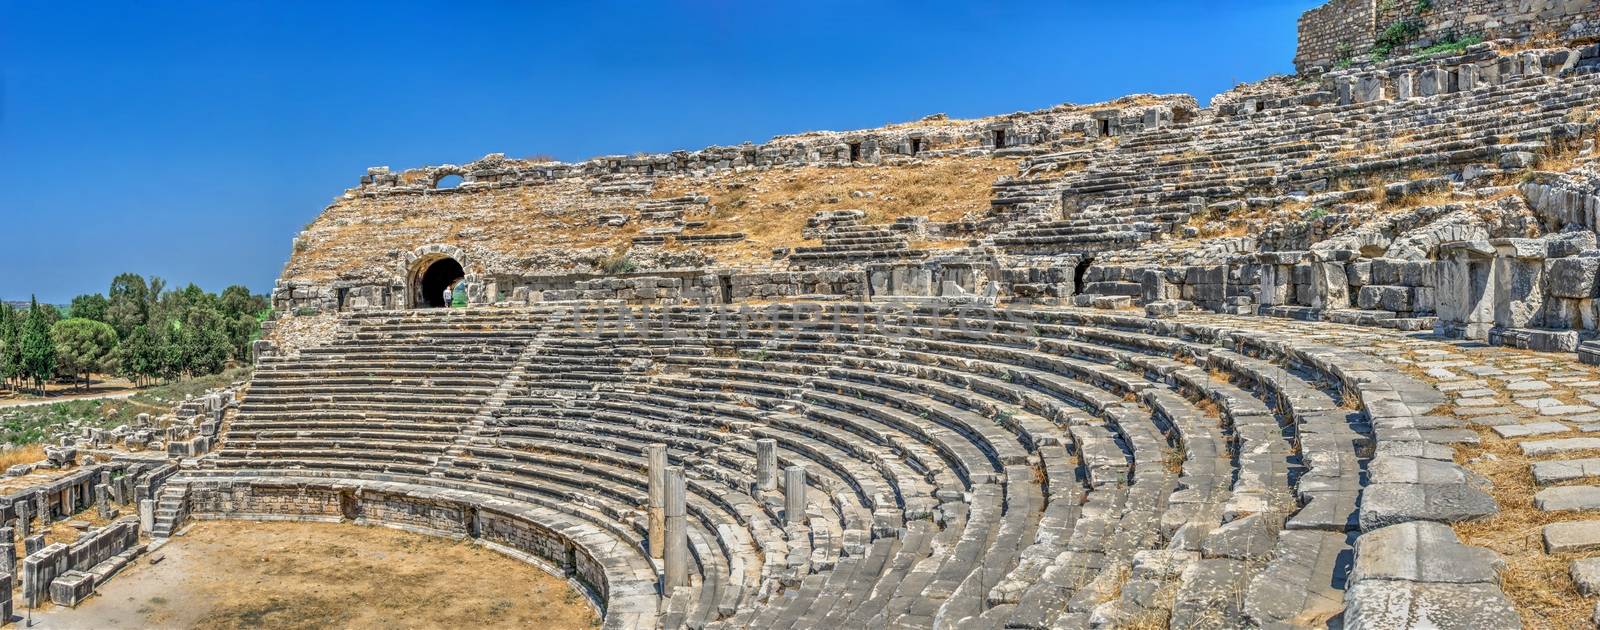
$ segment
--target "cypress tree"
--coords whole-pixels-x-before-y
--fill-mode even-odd
[[[12,386],[20,375],[21,358],[20,343],[20,317],[14,308],[0,302],[0,380]]]
[[[20,341],[22,356],[22,371],[24,376],[33,381],[40,394],[44,394],[44,384],[54,376],[56,368],[56,358],[55,345],[50,336],[50,322],[48,316],[34,298],[20,335]]]

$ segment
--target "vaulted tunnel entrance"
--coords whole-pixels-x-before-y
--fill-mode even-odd
[[[437,308],[451,306],[453,299],[453,294],[460,282],[465,276],[464,269],[458,261],[448,257],[442,257],[431,261],[422,263],[416,273],[413,285],[417,293],[413,302],[418,308]]]
[[[1073,287],[1074,294],[1083,294],[1084,290],[1087,273],[1094,260],[1092,257],[1085,257],[1076,264],[1073,278],[1074,282]]]

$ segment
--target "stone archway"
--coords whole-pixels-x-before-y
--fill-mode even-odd
[[[428,245],[406,254],[404,260],[403,275],[407,298],[407,306],[411,308],[434,308],[451,306],[452,298],[446,295],[447,289],[456,293],[464,293],[469,303],[481,303],[481,270],[476,269],[471,259],[459,248],[447,245]]]
[[[423,264],[419,269],[413,284],[417,291],[414,302],[417,307],[437,308],[451,306],[452,298],[453,289],[465,278],[465,270],[458,261],[449,257],[439,257]]]

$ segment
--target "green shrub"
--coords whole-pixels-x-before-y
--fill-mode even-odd
[[[1436,55],[1449,55],[1464,52],[1466,48],[1482,42],[1482,37],[1475,35],[1459,38],[1452,34],[1446,39],[1419,51],[1418,57],[1426,57]]]
[[[1421,23],[1415,19],[1403,18],[1393,22],[1379,35],[1371,52],[1378,59],[1386,59],[1395,49],[1405,46],[1421,33]]]

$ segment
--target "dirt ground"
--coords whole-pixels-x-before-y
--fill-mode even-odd
[[[556,630],[598,627],[598,619],[583,598],[562,581],[534,567],[476,545],[383,528],[338,524],[201,522],[169,544],[142,557],[76,609],[53,608],[33,613],[35,628],[383,628],[512,627]]]
[[[107,375],[93,375],[87,385],[71,383],[48,383],[45,387],[46,396],[40,397],[34,390],[14,391],[0,384],[0,407],[33,404],[44,404],[76,399],[113,397],[121,395],[131,395],[136,389],[134,383],[126,379]]]

